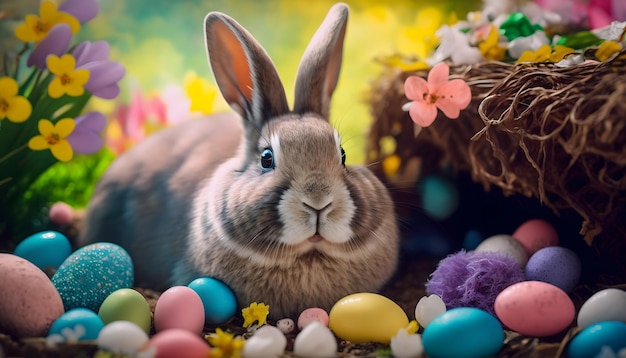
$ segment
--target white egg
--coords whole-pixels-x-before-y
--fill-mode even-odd
[[[489,237],[482,242],[476,247],[475,251],[484,252],[498,252],[507,254],[515,258],[523,269],[524,268],[529,258],[523,245],[511,235],[501,234]]]
[[[626,291],[614,288],[608,288],[597,292],[588,299],[581,307],[578,314],[577,321],[579,327],[584,328],[596,323],[607,321],[620,321],[626,323]]]
[[[446,311],[446,306],[442,299],[438,295],[434,295],[425,296],[420,299],[417,304],[415,310],[415,317],[417,321],[421,326],[425,328],[433,319]]]
[[[141,327],[134,323],[129,321],[115,321],[104,326],[98,335],[97,342],[99,348],[108,351],[119,354],[123,354],[133,356],[147,343],[149,339],[147,335]]]

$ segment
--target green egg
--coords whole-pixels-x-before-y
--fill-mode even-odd
[[[144,330],[149,335],[151,327],[151,311],[148,303],[142,294],[135,290],[128,288],[124,288],[113,292],[105,299],[99,309],[98,314],[105,325],[111,322],[123,320],[132,322],[136,324]]]

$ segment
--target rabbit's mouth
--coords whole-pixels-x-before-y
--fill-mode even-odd
[[[324,239],[320,234],[316,233],[316,234],[309,238],[308,241],[314,243],[319,242],[324,240]]]

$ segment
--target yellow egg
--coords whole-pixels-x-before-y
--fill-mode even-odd
[[[354,343],[375,342],[386,344],[390,343],[392,337],[396,335],[399,329],[408,327],[409,321],[405,312],[395,303],[389,299],[381,295],[372,293],[356,293],[345,297],[338,301],[332,308],[329,314],[329,328],[340,338]]]
[[[150,333],[151,323],[151,311],[148,303],[142,294],[135,290],[128,288],[124,288],[113,292],[105,299],[99,309],[98,314],[105,325],[111,322],[120,320],[133,322],[140,327],[147,333]]]

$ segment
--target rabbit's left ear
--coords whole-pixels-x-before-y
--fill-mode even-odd
[[[295,86],[295,95],[294,112],[301,114],[309,112],[317,113],[328,120],[331,96],[337,84],[342,60],[343,46],[349,10],[348,6],[343,3],[337,3],[331,9],[323,22],[315,33],[304,54],[298,69]]]

